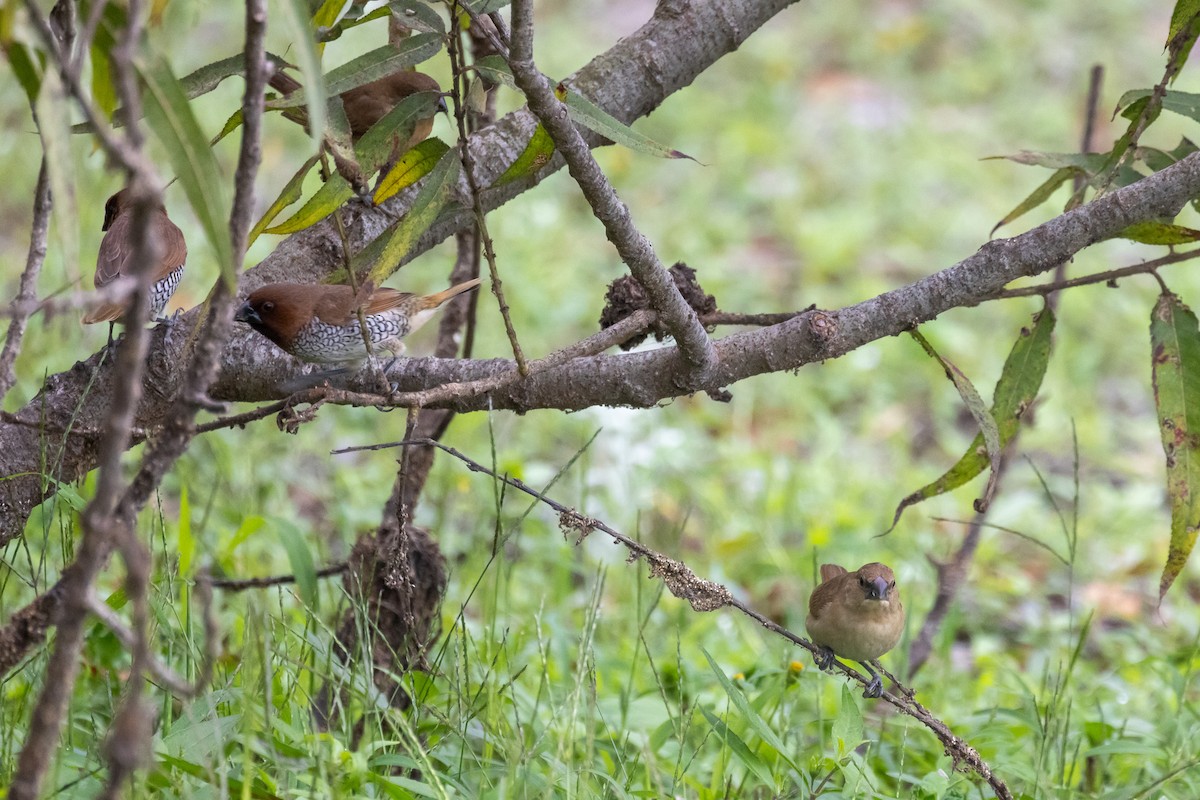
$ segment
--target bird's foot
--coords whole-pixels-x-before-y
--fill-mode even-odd
[[[835,659],[835,655],[831,648],[823,646],[814,654],[814,663],[821,671],[831,671]]]
[[[874,671],[869,663],[865,662],[859,662],[871,677],[865,689],[863,697],[868,699],[872,699],[880,697],[882,693],[882,681],[879,675]]]

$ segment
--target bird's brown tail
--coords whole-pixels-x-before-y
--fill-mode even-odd
[[[423,297],[422,307],[427,308],[437,308],[448,300],[460,294],[473,289],[480,285],[482,281],[480,278],[475,278],[451,287],[448,289],[438,293]]]

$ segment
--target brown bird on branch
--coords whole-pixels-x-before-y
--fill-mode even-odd
[[[878,698],[882,691],[882,681],[871,665],[878,666],[876,660],[897,645],[903,631],[905,616],[892,569],[881,563],[873,562],[864,565],[852,573],[836,564],[824,564],[820,566],[821,583],[815,587],[810,597],[806,628],[814,643],[821,647],[821,653],[813,657],[817,666],[823,670],[831,669],[835,655],[856,661],[872,676],[863,697]]]
[[[94,281],[95,288],[100,289],[123,276],[131,276],[134,271],[131,259],[134,248],[132,192],[127,188],[114,194],[107,200],[102,228],[105,233],[100,245]],[[150,211],[148,236],[157,254],[157,261],[151,268],[151,299],[150,320],[157,318],[175,291],[181,279],[187,255],[187,247],[181,231],[169,218],[161,202]],[[128,303],[107,303],[88,313],[82,320],[85,325],[106,321],[112,323],[119,321],[126,312]]]
[[[236,313],[235,320],[246,323],[285,351],[299,359],[310,362],[360,364],[369,358],[356,312],[361,308],[373,350],[384,350],[397,357],[404,352],[404,345],[400,339],[420,327],[448,300],[479,285],[482,280],[475,278],[435,294],[422,296],[386,288],[374,289],[363,287],[357,296],[351,287],[343,285],[315,285],[280,283],[266,285],[252,292]]]
[[[340,95],[349,124],[352,138],[356,142],[375,124],[407,97],[420,92],[442,92],[436,80],[425,74],[409,70],[402,70],[344,92]],[[447,111],[444,98],[439,98],[435,113],[418,121],[410,137],[402,146],[398,144],[393,153],[393,160],[428,137],[432,130],[434,114]],[[302,89],[302,85],[285,72],[276,71],[269,80],[270,86],[285,97]],[[305,107],[285,108],[284,115],[306,127],[308,121]]]

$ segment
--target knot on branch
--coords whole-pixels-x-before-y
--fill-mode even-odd
[[[824,344],[830,341],[838,333],[838,324],[835,316],[822,311],[814,311],[809,318],[808,323],[809,329],[812,334]]]
[[[290,405],[284,407],[277,416],[276,421],[278,428],[283,432],[295,435],[301,426],[316,419],[317,413],[324,401],[318,400],[301,411]]]
[[[610,284],[606,294],[606,302],[599,321],[602,330],[609,328],[638,311],[650,309],[649,299],[643,286],[633,276],[625,276],[615,280]],[[717,309],[717,304],[713,295],[706,294],[696,279],[696,271],[679,261],[668,270],[685,301],[701,317],[715,313]],[[627,351],[641,344],[651,332],[660,343],[669,333],[659,322],[654,321],[649,332],[636,335],[620,344],[621,349]]]
[[[681,562],[653,552],[647,552],[642,554],[650,564],[650,577],[662,579],[673,595],[689,602],[693,609],[698,612],[714,611],[727,605],[732,601],[732,596],[728,589],[720,584],[700,578],[689,568]]]

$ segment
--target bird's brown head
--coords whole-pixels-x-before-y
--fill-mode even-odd
[[[887,566],[877,561],[863,565],[855,574],[859,585],[867,601],[891,601],[896,593],[894,572]]]
[[[312,320],[316,304],[320,298],[319,287],[312,287],[296,284],[268,284],[252,292],[235,313],[235,321],[243,322],[285,349],[302,327]]]
[[[103,220],[102,231],[108,231],[118,216],[125,208],[128,204],[130,200],[129,189],[122,189],[108,198],[105,205],[104,222]]]

